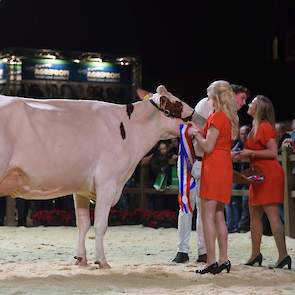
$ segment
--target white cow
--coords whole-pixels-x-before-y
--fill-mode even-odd
[[[120,105],[95,101],[54,99],[42,100],[4,96],[0,96],[0,195],[19,196],[26,199],[49,199],[74,193],[77,224],[79,233],[77,255],[77,264],[87,265],[85,242],[85,237],[90,226],[89,207],[90,199],[96,199],[95,213],[96,253],[96,263],[103,268],[109,267],[104,253],[103,242],[103,236],[106,231],[110,208],[116,204],[120,197],[123,187],[144,155],[161,139],[167,139],[179,136],[179,124],[190,119],[193,113],[193,109],[169,93],[164,86],[159,86],[156,93],[147,100],[125,105]]]

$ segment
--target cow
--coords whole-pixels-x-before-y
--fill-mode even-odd
[[[32,200],[49,199],[73,194],[78,232],[78,243],[76,257],[76,265],[87,265],[85,238],[90,226],[89,205],[91,199],[95,201],[95,248],[96,262],[100,268],[110,268],[104,253],[103,237],[107,229],[108,217],[111,207],[118,202],[125,184],[132,174],[140,161],[159,140],[179,137],[179,124],[191,120],[194,110],[189,106],[171,94],[164,86],[160,85],[155,93],[144,100],[125,105],[116,104],[99,101],[60,99],[40,99],[0,96],[0,196],[6,196],[19,197]]]

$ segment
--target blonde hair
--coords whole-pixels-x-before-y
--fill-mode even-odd
[[[230,121],[231,123],[231,138],[236,139],[239,133],[239,122],[237,114],[238,107],[235,95],[231,86],[227,81],[219,80],[211,83],[207,89],[207,94],[214,102],[216,107],[224,112]]]
[[[261,121],[266,120],[275,128],[275,113],[273,105],[271,101],[268,97],[261,95],[257,95],[253,100],[255,99],[256,107],[256,111],[253,120],[254,134],[258,133],[257,132],[258,127],[261,122]]]

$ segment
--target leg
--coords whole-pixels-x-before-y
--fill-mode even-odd
[[[16,198],[16,204],[18,215],[18,226],[26,226],[27,224],[28,206],[28,200],[27,200],[20,198]]]
[[[262,220],[263,210],[261,206],[251,206],[250,204],[250,225],[251,235],[252,251],[251,256],[249,260],[250,261],[254,259],[260,254],[261,240],[263,232]]]
[[[207,249],[207,265],[211,265],[216,262],[215,246],[216,236],[215,222],[216,212],[217,202],[214,200],[210,200],[202,199],[201,202],[201,210],[203,225],[205,241]]]
[[[198,242],[197,240],[198,250],[198,254],[199,256],[204,255],[207,253],[203,229],[202,215],[201,208],[201,200],[199,197],[199,189],[198,189],[196,198],[197,216],[196,224],[197,236]]]
[[[197,212],[196,226],[197,236],[198,256],[199,256],[198,260],[202,261],[202,262],[206,260],[205,256],[207,252],[204,235],[203,228],[201,204],[201,200],[199,197],[200,179],[202,162],[197,160],[196,160],[192,168],[192,174],[195,179],[197,183],[197,187],[194,192],[195,198],[194,198],[196,206]],[[199,257],[202,256],[204,257]]]
[[[186,213],[181,210],[179,210],[178,221],[178,245],[177,243],[178,252],[187,253],[188,255],[189,249],[189,243],[191,235],[192,221],[192,213]]]
[[[232,209],[232,205],[230,201],[230,204],[226,204],[225,206],[226,218],[226,224],[229,231],[231,231],[233,228]]]
[[[0,197],[0,226],[3,226],[4,225],[4,221],[6,212],[6,197]]]
[[[271,228],[276,244],[279,254],[278,263],[281,261],[288,255],[287,252],[285,239],[284,228],[280,218],[279,208],[277,204],[275,204],[271,205],[263,206],[263,208],[268,217],[271,227]]]
[[[228,246],[228,232],[227,227],[225,222],[224,211],[224,204],[220,203],[218,203],[216,209],[216,216],[215,223],[217,234],[219,249],[219,264],[222,264],[228,260],[227,250]]]
[[[118,184],[115,182],[105,182],[104,186],[95,185],[100,188],[96,191],[96,196],[95,219],[94,223],[96,238],[95,244],[96,246],[96,264],[99,264],[100,268],[110,268],[110,266],[107,262],[104,252],[103,239],[105,233],[107,229],[108,222],[108,218],[111,207],[115,205],[119,198],[122,192],[123,187],[122,186],[118,188]]]
[[[76,221],[78,229],[79,237],[78,236],[77,259],[77,263],[75,264],[83,265],[83,266],[87,265],[86,249],[85,244],[85,238],[91,224],[90,221],[89,206],[90,202],[87,198],[77,195],[79,194],[74,194],[74,202],[76,214]]]
[[[241,209],[241,201],[239,196],[233,196],[232,199],[232,214],[233,220],[233,232],[238,232],[239,226],[240,215]]]
[[[185,262],[189,259],[188,255],[189,249],[189,245],[191,234],[193,213],[186,213],[181,210],[179,210],[178,221],[178,242],[177,246],[178,252],[176,256],[173,260],[175,262]],[[195,204],[196,190],[193,190],[190,195],[190,203],[192,208],[194,208]]]
[[[239,228],[241,232],[245,232],[249,231],[250,220],[249,216],[249,212],[248,197],[247,195],[243,196],[242,197],[242,208],[241,217],[239,223]]]

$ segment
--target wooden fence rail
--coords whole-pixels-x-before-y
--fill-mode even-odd
[[[295,238],[295,190],[291,190],[294,188],[294,176],[292,173],[292,167],[294,166],[295,158],[295,154],[292,154],[289,149],[283,149],[282,154],[278,156],[279,161],[280,161],[285,173],[285,185],[284,208],[285,229],[286,235]],[[157,191],[150,186],[149,181],[149,170],[148,165],[139,165],[139,179],[137,187],[126,187],[124,190],[125,193],[136,195],[138,196],[138,206],[145,209],[148,207],[148,199],[150,195],[163,195],[161,196],[170,195],[176,197],[178,193],[178,187],[169,187],[166,191],[162,192]],[[11,198],[7,198],[6,213],[6,225],[15,225],[15,201]],[[243,195],[248,194],[248,190],[233,190],[233,195]]]

